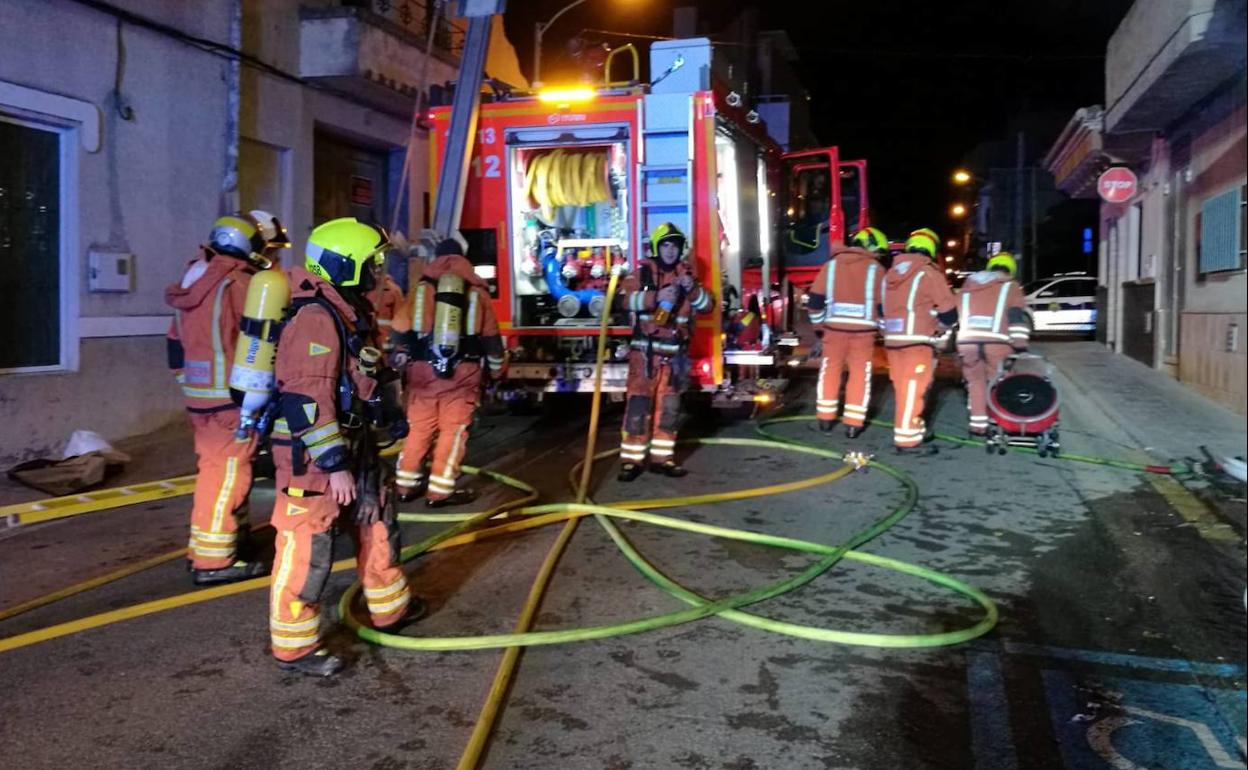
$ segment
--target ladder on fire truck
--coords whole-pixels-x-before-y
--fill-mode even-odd
[[[439,176],[431,227],[437,239],[448,237],[458,230],[461,216],[473,146],[480,112],[480,92],[485,76],[485,67],[493,18],[504,11],[506,0],[458,0],[459,15],[469,20],[455,88],[443,162]]]
[[[691,239],[693,233],[692,202],[693,193],[692,100],[687,92],[652,93],[645,96],[643,103],[639,200],[640,216],[636,217],[638,253],[643,253],[651,232],[663,222],[672,222]]]

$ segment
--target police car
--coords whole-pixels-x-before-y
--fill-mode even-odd
[[[1033,317],[1035,333],[1068,333],[1089,334],[1095,331],[1098,311],[1096,297],[1097,279],[1081,272],[1060,274],[1030,282],[1022,288],[1027,305]]]

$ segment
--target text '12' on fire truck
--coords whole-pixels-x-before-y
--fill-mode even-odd
[[[690,349],[692,381],[720,407],[744,402],[769,403],[785,383],[780,377],[733,381],[733,371],[780,374],[794,347],[792,286],[804,286],[829,256],[829,247],[866,222],[865,161],[840,162],[836,147],[784,154],[756,113],[720,81],[713,46],[705,37],[657,42],[649,47],[651,84],[638,83],[638,54],[631,44],[610,53],[603,86],[545,90],[535,94],[483,94],[459,226],[478,274],[487,279],[511,361],[501,391],[508,398],[541,398],[544,393],[592,391],[600,314],[611,311],[609,355],[604,367],[603,390],[614,394],[625,391],[630,320],[619,302],[607,309],[603,296],[612,267],[622,263],[631,272],[650,252],[649,232],[668,221],[690,236],[690,259],[698,279],[717,297],[715,313],[698,318]],[[755,295],[772,333],[747,350],[735,349],[722,314],[728,284],[740,291],[741,308]],[[452,113],[448,107],[431,110],[431,178],[438,177]],[[632,54],[633,80],[610,82],[612,60],[620,53]]]

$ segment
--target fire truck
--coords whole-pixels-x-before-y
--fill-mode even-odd
[[[501,391],[509,397],[592,390],[597,337],[602,314],[609,314],[609,354],[602,379],[605,392],[625,391],[630,320],[621,303],[607,303],[603,294],[613,267],[631,271],[650,253],[649,233],[661,223],[672,222],[689,236],[691,261],[699,280],[718,298],[713,312],[698,319],[690,348],[693,382],[721,403],[771,400],[755,380],[748,383],[731,375],[739,365],[774,372],[785,363],[790,297],[773,311],[773,287],[798,283],[827,259],[829,244],[843,242],[845,230],[866,221],[865,162],[840,162],[836,147],[784,155],[759,116],[725,80],[708,38],[657,41],[649,49],[651,84],[639,83],[639,54],[631,44],[610,52],[601,86],[551,89],[532,94],[482,95],[458,223],[476,271],[489,283],[495,311],[508,346],[510,363]],[[726,350],[722,301],[730,284],[739,291],[742,307],[756,293],[776,334],[762,350]],[[439,106],[430,112],[431,181],[440,178],[454,111]],[[618,56],[632,55],[632,79],[609,80]]]

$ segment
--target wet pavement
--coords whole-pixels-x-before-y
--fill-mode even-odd
[[[866,450],[910,474],[922,490],[916,510],[862,550],[943,571],[986,592],[1000,607],[998,629],[966,645],[926,649],[852,647],[781,636],[714,618],[636,635],[525,650],[482,766],[488,768],[810,768],[1143,769],[1244,767],[1245,705],[1244,506],[1242,485],[1182,484],[1099,466],[949,446],[933,457],[892,457],[887,428],[873,427],[854,443],[799,421],[773,426],[778,434],[834,448]],[[266,592],[251,591],[0,653],[0,750],[6,767],[306,768],[331,767],[427,770],[456,767],[500,658],[500,652],[417,653],[372,647],[339,630],[329,642],[353,661],[338,680],[311,681],[278,672],[266,657]],[[189,498],[42,525],[0,536],[0,608],[124,562],[179,545]],[[898,634],[930,633],[968,626],[979,618],[977,607],[952,592],[899,573],[845,561],[807,586],[750,609],[768,617],[843,630]],[[411,565],[412,584],[431,602],[431,616],[409,632],[427,635],[508,632],[556,529],[545,529],[424,556]],[[877,469],[797,492],[662,514],[832,544],[846,540],[904,500],[898,482]],[[593,625],[676,610],[686,606],[648,583],[622,556],[596,521],[584,520],[558,566],[535,626],[540,629]],[[787,577],[811,563],[811,555],[625,523],[626,536],[665,574],[704,595],[723,596]],[[486,415],[470,447],[468,459],[534,482],[548,500],[567,499],[563,478],[584,449],[585,409],[567,403],[538,415]],[[822,458],[754,447],[698,447],[689,456],[690,477],[619,484],[605,467],[594,496],[603,501],[720,491],[817,475],[835,467]],[[1112,392],[1083,393],[1076,361],[1056,379],[1063,392],[1063,445],[1072,453],[1169,462],[1187,446],[1170,430],[1172,447],[1125,428]],[[191,589],[182,564],[174,562],[0,623],[2,637]],[[964,399],[948,361],[941,368],[935,424],[941,432],[964,433]],[[754,437],[753,423],[695,423],[693,431]],[[791,391],[793,413],[812,411],[807,383]],[[262,482],[253,497],[253,512],[266,511],[272,491]],[[878,413],[891,415],[891,390],[880,379]],[[352,579],[340,572],[330,580],[331,601]],[[405,524],[408,543],[437,529]],[[486,504],[509,494],[482,483]],[[613,428],[619,408],[611,408],[603,424]]]

